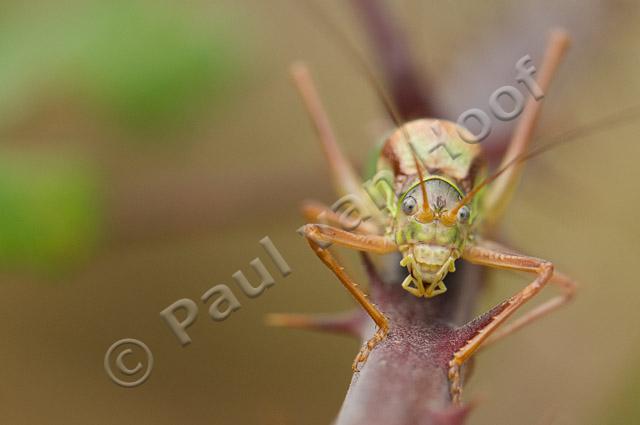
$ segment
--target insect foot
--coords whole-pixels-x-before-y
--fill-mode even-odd
[[[457,405],[461,401],[462,387],[460,381],[460,367],[454,359],[449,364],[450,367],[448,372],[448,376],[450,383],[450,391],[452,402]]]
[[[375,333],[373,337],[365,343],[356,357],[353,363],[352,368],[354,373],[359,372],[361,367],[365,364],[367,360],[369,355],[376,345],[383,340],[387,335],[389,329],[383,328],[379,328]]]

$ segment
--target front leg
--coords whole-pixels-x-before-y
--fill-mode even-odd
[[[479,348],[499,339],[519,329],[523,326],[548,313],[569,301],[575,291],[575,282],[559,272],[554,272],[554,267],[551,262],[505,250],[495,243],[489,242],[483,242],[465,249],[462,257],[469,262],[494,268],[528,272],[536,275],[535,279],[520,291],[502,303],[503,309],[483,328],[461,348],[454,355],[449,364],[449,378],[451,382],[451,395],[454,402],[459,402],[462,389],[460,382],[460,368]],[[524,315],[518,320],[506,326],[501,327],[511,315],[542,290],[548,283],[552,283],[562,289],[563,294],[551,299]]]
[[[386,335],[389,329],[388,320],[368,298],[366,294],[362,291],[327,248],[334,243],[338,245],[362,251],[382,254],[392,252],[397,249],[394,243],[388,238],[375,235],[365,235],[355,234],[324,225],[309,224],[302,227],[300,231],[306,238],[313,251],[321,260],[338,278],[345,288],[370,316],[379,328],[372,338],[364,345],[355,359],[353,365],[354,372],[358,371],[360,366],[366,361],[370,352]]]
[[[386,254],[398,251],[397,246],[392,239],[382,236],[371,234],[352,233],[335,227],[319,224],[308,224],[301,227],[298,231],[308,239],[313,241],[324,248],[335,244],[344,247],[360,251],[379,254]]]

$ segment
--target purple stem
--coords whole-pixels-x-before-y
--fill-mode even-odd
[[[373,46],[379,66],[381,67],[392,98],[402,118],[406,121],[413,119],[440,116],[435,106],[432,98],[426,94],[434,92],[425,87],[418,74],[403,33],[389,18],[389,14],[379,0],[352,0],[353,5],[362,21]]]
[[[390,283],[383,282],[368,258],[364,256],[365,265],[369,276],[372,301],[383,311],[390,321],[389,335],[374,349],[360,372],[355,374],[335,425],[461,425],[469,411],[470,405],[452,406],[449,392],[448,363],[457,350],[503,308],[503,304],[469,322],[477,296],[482,286],[482,275],[479,269],[469,264],[462,264],[457,272],[447,277],[446,282],[448,289],[447,295],[427,300],[413,296],[407,292],[395,281]],[[373,329],[372,325],[362,337],[364,342],[372,335]]]

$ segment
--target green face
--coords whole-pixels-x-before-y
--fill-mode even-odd
[[[425,184],[430,208],[435,218],[427,222],[421,221],[419,212],[426,206],[419,182],[415,183],[404,193],[399,197],[394,229],[395,231],[396,242],[399,246],[425,243],[438,246],[454,248],[460,248],[463,238],[467,233],[470,221],[470,209],[466,206],[461,209],[455,223],[448,225],[439,220],[440,215],[444,214],[456,206],[463,196],[461,190],[452,182],[444,178],[432,176],[425,180]]]
[[[446,291],[443,280],[447,273],[455,270],[455,261],[459,258],[469,231],[471,211],[467,205],[460,209],[456,221],[452,223],[445,222],[441,217],[456,206],[463,199],[463,194],[457,186],[446,178],[432,176],[424,180],[429,203],[428,207],[432,213],[427,220],[422,212],[426,205],[419,182],[414,184],[399,197],[393,229],[396,244],[403,255],[402,265],[408,268],[409,274],[402,286],[416,296],[432,297]]]

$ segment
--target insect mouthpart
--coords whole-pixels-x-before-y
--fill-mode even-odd
[[[455,261],[459,256],[456,251],[444,246],[430,245],[419,245],[406,252],[400,263],[401,266],[406,267],[409,273],[403,282],[402,287],[409,292],[418,297],[432,298],[443,293],[447,290],[443,280],[447,273],[455,271]]]

